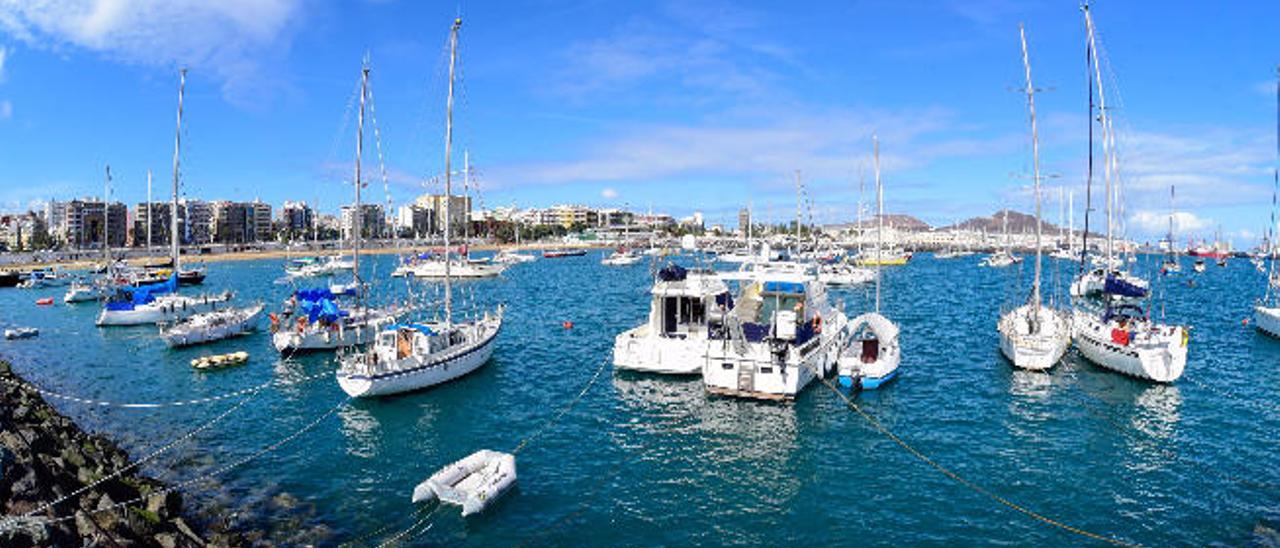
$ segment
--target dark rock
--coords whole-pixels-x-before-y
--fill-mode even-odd
[[[183,519],[179,517],[171,521],[172,525],[184,536],[191,542],[196,544],[198,546],[204,546],[205,544],[203,540],[189,527]]]

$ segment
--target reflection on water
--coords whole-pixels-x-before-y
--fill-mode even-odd
[[[354,405],[347,405],[338,410],[337,414],[341,422],[341,433],[346,441],[346,449],[347,453],[357,457],[370,458],[377,456],[382,431],[381,424],[375,416],[367,410]]]
[[[1130,419],[1132,426],[1150,437],[1163,440],[1172,438],[1180,419],[1180,409],[1183,401],[1179,387],[1175,385],[1151,385],[1140,391],[1135,399],[1135,404],[1141,412],[1133,415]]]
[[[1039,425],[1054,418],[1056,413],[1051,398],[1054,392],[1054,380],[1051,374],[1043,371],[1031,371],[1013,368],[1010,373],[1008,390],[1012,397],[1007,400],[1008,411],[1015,420],[1005,421],[1012,435],[1022,438],[1039,438]],[[1000,364],[1006,367],[1011,367],[1007,362]]]

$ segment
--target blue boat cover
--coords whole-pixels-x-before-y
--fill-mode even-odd
[[[658,272],[658,278],[662,281],[681,281],[686,279],[687,275],[687,269],[673,263],[670,263]]]
[[[1147,290],[1139,286],[1124,280],[1112,274],[1108,274],[1105,280],[1104,289],[1104,293],[1126,297],[1141,298],[1147,296]]]
[[[316,302],[324,300],[331,300],[335,298],[334,294],[327,288],[311,288],[309,289],[300,289],[295,292],[295,296],[299,302]]]
[[[120,289],[114,297],[106,303],[106,309],[113,311],[133,310],[136,306],[146,304],[155,300],[155,295],[174,292],[178,288],[177,274],[173,273],[166,281],[152,284],[146,284],[130,289]]]
[[[804,283],[796,282],[766,281],[763,287],[764,292],[795,294],[804,294]]]

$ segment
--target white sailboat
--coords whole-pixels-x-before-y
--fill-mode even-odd
[[[265,306],[260,303],[246,308],[234,308],[196,315],[173,324],[161,325],[159,336],[170,347],[190,346],[234,337],[250,333],[256,330]]]
[[[1041,179],[1039,159],[1038,131],[1036,126],[1034,93],[1024,28],[1020,25],[1020,36],[1026,80],[1026,90],[1032,137],[1034,190],[1036,203],[1036,250],[1034,279],[1031,293],[1026,303],[1006,313],[999,319],[997,327],[1000,337],[1000,348],[1005,357],[1017,367],[1032,370],[1046,370],[1056,364],[1066,352],[1070,339],[1070,330],[1067,316],[1059,310],[1043,304],[1041,295],[1042,253]]]
[[[881,286],[883,261],[876,257],[875,264],[876,299],[874,312],[862,314],[849,323],[849,330],[852,336],[852,342],[841,349],[838,360],[838,381],[840,385],[849,388],[875,389],[896,378],[901,356],[898,326],[881,314]],[[880,171],[878,138],[873,137],[877,199],[877,254],[882,249],[883,211],[883,188]]]
[[[1087,298],[1077,298],[1072,320],[1073,338],[1076,347],[1085,358],[1102,367],[1136,377],[1161,382],[1173,382],[1183,374],[1186,365],[1189,335],[1185,327],[1161,324],[1152,320],[1137,302],[1149,296],[1149,292],[1129,284],[1109,271],[1104,280],[1100,305],[1095,305]],[[1098,61],[1094,28],[1088,4],[1083,7],[1087,33],[1088,61],[1092,66],[1091,88],[1095,78],[1098,86],[1099,122],[1103,132],[1104,168],[1107,194],[1108,236],[1106,247],[1106,265],[1114,260],[1113,225],[1113,176],[1116,160],[1114,133],[1106,103]],[[1093,95],[1090,91],[1091,112]]]
[[[328,287],[318,291],[303,290],[295,292],[286,308],[279,316],[271,314],[272,345],[284,355],[298,352],[329,351],[366,344],[373,341],[379,330],[395,322],[393,311],[357,305],[344,311],[336,304],[336,297]],[[361,192],[363,181],[361,177],[361,159],[363,151],[363,133],[369,68],[364,67],[361,76],[361,93],[357,129],[354,187],[355,201],[352,237],[352,253],[351,268],[357,290],[363,287],[359,270],[360,245],[363,235]]]
[[[221,293],[193,296],[178,295],[176,291],[182,277],[179,246],[177,200],[178,193],[182,119],[186,69],[181,69],[180,74],[173,168],[172,195],[170,222],[172,266],[168,281],[129,289],[119,289],[107,299],[101,312],[95,321],[97,326],[120,326],[141,325],[175,321],[223,307],[232,300],[233,295],[229,290]],[[201,281],[204,276],[203,271],[194,271]]]
[[[84,302],[95,301],[106,298],[111,292],[111,286],[109,282],[113,277],[115,266],[111,256],[108,234],[107,234],[110,205],[109,191],[111,179],[109,164],[106,168],[106,188],[104,192],[104,216],[103,229],[104,272],[101,278],[94,280],[77,279],[73,280],[63,298],[64,303],[69,304]],[[150,221],[148,227],[148,240],[150,237]],[[148,180],[150,183],[150,172],[148,172]]]
[[[392,273],[392,277],[409,277],[434,280],[440,280],[448,276],[459,279],[480,279],[497,277],[505,271],[506,263],[484,260],[471,260],[470,249],[466,242],[468,228],[470,224],[469,219],[464,225],[464,241],[458,257],[454,258],[454,250],[446,243],[443,252],[437,256],[416,259],[400,266]],[[464,188],[467,187],[470,173],[469,154],[464,154],[464,167],[462,172],[464,179]],[[445,217],[446,232],[452,223],[451,218]],[[451,180],[452,173],[446,173],[446,181]],[[445,202],[449,202],[451,198],[447,192]],[[445,206],[448,211],[449,204]]]
[[[1280,273],[1276,267],[1277,254],[1272,248],[1274,239],[1280,238],[1280,226],[1277,222],[1277,193],[1280,193],[1280,69],[1277,69],[1277,164],[1273,172],[1273,200],[1271,218],[1273,235],[1267,243],[1266,255],[1269,256],[1266,287],[1263,298],[1258,301],[1254,308],[1254,324],[1258,330],[1274,337],[1280,337]]]
[[[450,381],[474,371],[489,361],[503,322],[504,308],[500,305],[493,313],[485,312],[481,318],[454,323],[452,306],[452,260],[443,262],[444,274],[444,317],[441,321],[392,325],[382,330],[369,350],[344,357],[336,376],[339,386],[352,397],[371,397],[417,390]],[[445,196],[451,193],[451,160],[453,133],[454,76],[461,19],[455,19],[451,29],[451,45],[445,143]],[[444,249],[450,248],[451,223],[445,222]],[[449,219],[449,200],[445,200],[445,218]]]
[[[725,316],[733,305],[728,286],[713,273],[705,271],[689,271],[672,263],[659,271],[651,291],[651,307],[646,323],[623,332],[616,337],[613,352],[613,361],[616,369],[669,374],[698,374],[704,366],[708,346],[712,340],[713,332],[723,329]]]
[[[1008,229],[1008,210],[1006,207],[1003,212],[1002,222],[1003,230],[1003,247],[995,251],[981,261],[978,265],[993,268],[1003,268],[1021,262],[1021,258],[1014,255],[1010,250],[1010,245]]]
[[[1166,237],[1167,245],[1166,256],[1161,266],[1160,270],[1161,274],[1168,275],[1182,271],[1173,234],[1174,222],[1174,207],[1175,187],[1170,185],[1170,209],[1168,223],[1168,232]]]

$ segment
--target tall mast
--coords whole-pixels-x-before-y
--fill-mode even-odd
[[[800,250],[801,238],[802,206],[801,174],[800,170],[795,170],[796,193],[797,191],[796,213],[795,252],[798,254]]]
[[[361,89],[358,116],[358,127],[356,143],[356,153],[354,169],[355,202],[352,223],[353,277],[359,292],[360,286],[360,273],[359,262],[360,244],[363,234],[363,225],[361,200],[362,180],[361,167],[363,143],[363,132],[366,104],[368,81],[370,70],[366,61],[361,71]]]
[[[146,250],[149,257],[152,247],[152,227],[154,220],[153,216],[154,212],[152,197],[152,172],[148,168],[147,175],[147,213],[146,217],[147,221],[147,241]]]
[[[876,188],[877,192],[877,235],[876,258],[876,312],[880,313],[881,299],[882,240],[883,222],[883,190],[881,180],[881,175],[879,153],[879,145],[878,136],[873,134],[873,144]]]
[[[1105,103],[1105,94],[1101,78],[1100,67],[1098,63],[1095,30],[1087,3],[1084,9],[1091,60],[1097,87],[1099,117],[1103,133],[1102,137],[1104,157],[1104,174],[1106,193],[1107,225],[1106,268],[1111,268],[1114,253],[1113,232],[1113,186],[1112,177],[1113,165],[1112,161],[1113,153],[1111,147],[1113,143],[1110,124]],[[1092,155],[1090,161],[1092,165]]]
[[[1034,97],[1035,91],[1033,84],[1024,28],[1020,23],[1019,27],[1023,61],[1026,79],[1026,90],[1033,144],[1033,168],[1036,221],[1036,256],[1034,280],[1031,299],[1033,318],[1038,318],[1038,311],[1040,304],[1042,261],[1041,182],[1038,141],[1038,132],[1036,122]],[[1032,322],[1033,327],[1037,322]]]
[[[170,223],[170,239],[172,267],[174,274],[181,273],[180,264],[179,241],[177,229],[178,225],[178,214],[177,210],[178,200],[181,136],[184,92],[185,88],[185,78],[187,69],[183,67],[180,71],[180,82],[178,98],[177,121],[175,136],[175,147],[173,161],[172,193]]]
[[[464,194],[463,192],[464,199],[469,201],[470,193],[470,188],[469,177],[470,173],[469,160],[469,149],[464,151],[464,165],[463,176]],[[469,260],[470,256],[470,248],[468,244],[470,236],[470,218],[468,214],[463,226],[464,230],[464,247],[466,251],[465,258]]]
[[[1280,225],[1277,221],[1276,211],[1277,207],[1277,194],[1280,190],[1280,66],[1277,66],[1276,102],[1277,112],[1276,142],[1277,148],[1276,164],[1273,169],[1273,195],[1272,200],[1271,223],[1273,232],[1271,240],[1267,243],[1269,259],[1266,295],[1263,302],[1270,302],[1277,279],[1276,256],[1280,251],[1275,242],[1280,236]]]
[[[110,244],[109,219],[110,203],[110,184],[112,179],[109,163],[105,169],[104,193],[103,202],[104,209],[103,224],[103,240],[104,260],[109,272],[111,263]]]
[[[1082,273],[1085,268],[1088,251],[1089,219],[1092,211],[1091,190],[1094,169],[1093,162],[1093,155],[1094,147],[1093,140],[1094,107],[1092,67],[1093,63],[1091,34],[1092,30],[1091,23],[1089,19],[1089,6],[1087,1],[1081,6],[1085,16],[1087,33],[1090,37],[1086,42],[1086,77],[1088,92],[1088,113],[1086,118],[1088,126],[1088,144],[1086,194],[1082,240],[1079,269]]]
[[[1073,238],[1074,234],[1074,190],[1068,190],[1068,216],[1067,220],[1068,224],[1068,250],[1074,252]]]
[[[451,214],[451,154],[453,127],[453,114],[455,75],[458,44],[458,37],[462,19],[456,18],[451,29],[450,48],[449,79],[446,120],[445,149],[444,241],[445,275],[444,293],[445,305],[445,325],[451,325],[452,311],[452,303],[450,259]]]
[[[1176,255],[1173,236],[1175,207],[1174,205],[1175,197],[1175,188],[1172,184],[1170,187],[1170,209],[1168,223],[1168,234],[1167,238],[1168,242],[1168,250],[1170,255]]]

